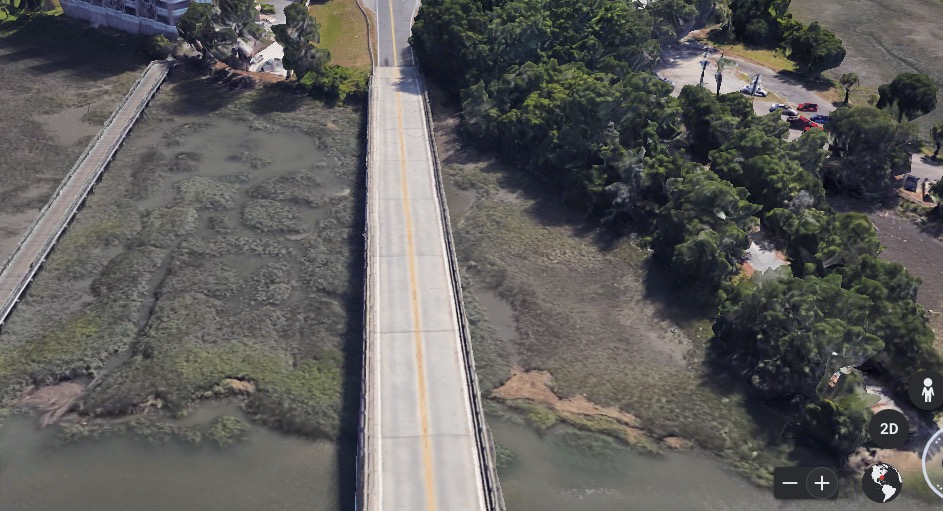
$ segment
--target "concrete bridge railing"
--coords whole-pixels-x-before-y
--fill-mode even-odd
[[[1,327],[38,271],[49,253],[83,203],[133,126],[166,77],[173,63],[168,61],[155,61],[150,63],[122,101],[89,144],[28,228],[23,236],[0,267],[0,284],[14,282],[12,286],[1,286],[5,292],[0,299],[0,325]],[[131,108],[131,115],[124,119],[118,135],[95,161],[89,161],[90,155],[103,140],[105,133],[112,129],[117,118],[125,112],[127,108]],[[58,220],[47,218],[61,201],[70,200],[62,194],[69,187],[74,187],[74,179],[85,179],[81,187]],[[39,233],[37,227],[50,220],[57,221],[51,232]],[[87,165],[94,165],[93,171],[87,176],[77,177],[81,170],[87,170]],[[38,249],[32,244],[34,236],[45,236]],[[143,96],[139,96],[136,102],[131,103],[142,87],[146,87]],[[26,257],[30,262],[27,269],[20,263]],[[12,274],[24,270],[21,276]]]
[[[461,278],[456,253],[444,188],[437,145],[435,139],[435,128],[427,89],[422,84],[423,106],[433,158],[434,176],[442,219],[450,275],[455,292],[453,296],[458,318],[460,338],[467,377],[467,384],[472,410],[472,418],[480,460],[479,468],[485,492],[486,506],[490,511],[505,511],[505,504],[497,473],[496,455],[490,429],[487,424],[483,411],[469,327],[464,307]]]

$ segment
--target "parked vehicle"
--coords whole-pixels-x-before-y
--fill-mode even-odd
[[[800,103],[797,107],[798,110],[804,112],[817,112],[819,106],[815,103]]]
[[[799,115],[787,119],[790,123],[792,128],[804,131],[808,131],[808,129],[817,128],[822,129],[820,125],[803,116]]]
[[[904,177],[903,183],[903,189],[912,192],[916,192],[918,186],[919,180],[916,176],[909,174]]]
[[[769,112],[772,112],[778,109],[785,109],[790,108],[788,104],[776,103],[773,104],[773,105],[769,107]]]
[[[782,109],[782,115],[790,116],[794,116],[798,114],[798,112],[787,104],[775,103],[769,108],[769,112],[773,112],[779,109]]]
[[[760,87],[758,87],[753,95],[759,97],[766,97],[769,93]],[[740,89],[741,93],[749,95],[751,90],[751,86],[746,86]]]
[[[827,115],[823,115],[819,114],[821,115],[815,115],[810,118],[812,121],[820,124],[829,122],[831,117]]]
[[[819,129],[824,131],[824,128],[820,125],[816,123],[812,122],[807,126],[803,128],[803,132],[808,131],[811,129]]]

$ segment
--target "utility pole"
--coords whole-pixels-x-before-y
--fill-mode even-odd
[[[710,61],[705,58],[705,59],[701,60],[700,63],[702,70],[700,77],[699,87],[703,87],[704,77],[707,66],[710,64]]]

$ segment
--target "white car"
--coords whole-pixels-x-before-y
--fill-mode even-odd
[[[753,96],[763,97],[767,97],[767,91],[758,86]],[[742,88],[741,87],[740,92],[748,95],[750,94],[751,86],[746,86]]]
[[[779,109],[782,109],[782,115],[791,116],[798,115],[798,111],[786,104],[776,103],[769,107],[769,112],[773,112]]]

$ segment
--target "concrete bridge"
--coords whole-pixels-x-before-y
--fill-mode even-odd
[[[503,511],[504,503],[497,477],[492,440],[482,410],[447,210],[443,192],[426,89],[407,42],[413,17],[419,5],[415,0],[366,0],[377,21],[377,41],[370,92],[368,136],[364,371],[358,476],[358,511]]]
[[[150,64],[95,138],[91,142],[34,220],[8,258],[0,266],[0,329],[49,254],[80,208],[129,132],[166,77],[173,63],[166,61],[155,61]]]

